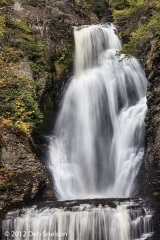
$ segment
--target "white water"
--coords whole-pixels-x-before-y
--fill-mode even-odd
[[[74,33],[75,37],[75,74],[69,85],[64,97],[62,105],[57,121],[54,134],[51,141],[50,148],[50,157],[48,167],[52,175],[58,199],[71,199],[101,197],[128,197],[132,195],[135,179],[142,161],[144,153],[144,119],[146,111],[146,97],[147,81],[140,65],[134,57],[128,59],[123,55],[117,56],[117,50],[121,50],[121,43],[117,36],[113,25],[93,26],[87,26],[75,29]]]
[[[144,153],[144,119],[146,111],[146,95],[147,81],[143,71],[138,61],[134,58],[127,59],[124,55],[117,56],[116,51],[121,49],[121,44],[116,34],[113,25],[107,25],[103,26],[86,26],[81,28],[75,29],[75,41],[76,47],[75,56],[75,73],[73,78],[66,91],[55,129],[54,135],[51,140],[50,147],[50,156],[48,164],[49,169],[53,178],[54,185],[59,199],[67,199],[90,198],[97,197],[101,198],[110,197],[126,197],[131,196],[134,188],[135,179],[142,161]],[[150,211],[142,206],[142,204],[130,201],[119,204],[115,201],[114,207],[107,206],[107,200],[103,199],[106,203],[106,206],[98,205],[82,205],[74,207],[69,206],[58,208],[43,208],[38,210],[37,208],[23,209],[21,213],[17,212],[9,213],[3,223],[3,231],[2,235],[4,240],[30,240],[48,240],[52,239],[63,240],[142,240],[149,239],[153,233],[152,224],[152,215]]]
[[[152,216],[150,212],[142,207],[138,207],[132,202],[128,202],[120,205],[115,209],[107,206],[107,205],[103,207],[100,205],[96,207],[89,204],[73,207],[69,210],[67,207],[59,209],[57,208],[47,208],[39,210],[35,207],[30,209],[24,209],[20,216],[18,212],[8,214],[8,218],[3,223],[3,237],[7,233],[8,237],[2,238],[5,240],[21,240],[23,239],[28,240],[32,239],[37,240],[41,239],[46,240],[54,239],[59,240],[135,240],[143,240],[148,239],[148,237],[152,235]],[[135,208],[127,209],[130,206]]]

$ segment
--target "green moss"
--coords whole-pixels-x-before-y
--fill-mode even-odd
[[[16,185],[15,183],[3,183],[1,184],[0,182],[0,192],[6,191],[9,190],[14,190],[14,189]]]

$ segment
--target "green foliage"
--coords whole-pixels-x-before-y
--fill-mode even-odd
[[[13,3],[13,1],[11,0],[0,0],[0,6],[7,6]]]
[[[19,19],[15,20],[14,20],[10,18],[6,18],[5,21],[6,28],[7,27],[8,27],[13,29],[18,31],[16,32],[20,31],[27,32],[25,33],[30,33],[31,31],[28,25],[24,22]]]
[[[18,19],[18,20],[13,21],[13,26],[17,29],[21,30],[25,32],[30,33],[31,31],[27,24]]]
[[[24,55],[28,57],[30,61],[31,66],[34,74],[35,79],[37,79],[42,72],[48,71],[48,69],[43,59],[44,57],[44,49],[45,43],[42,41],[37,41],[37,40],[33,35],[31,31],[31,30],[27,24],[20,21],[14,21],[10,19],[6,19],[6,25],[9,29],[11,33],[10,34],[14,39],[14,46],[16,49],[20,49],[19,52],[19,54],[15,55],[15,58],[20,56],[20,52]],[[14,52],[12,48],[13,54]],[[18,50],[16,50],[17,52],[18,54]],[[12,52],[11,55],[13,55]]]
[[[156,35],[160,35],[160,15],[158,11],[153,11],[152,14],[152,16],[148,24],[148,30],[151,29],[153,34]]]
[[[26,47],[27,55],[29,56],[30,60],[34,60],[34,61],[42,57],[43,57],[44,53],[44,42],[40,41],[36,43],[29,43],[25,45]]]
[[[23,131],[30,133],[32,129],[35,129],[42,121],[42,115],[39,109],[38,102],[37,104],[36,98],[35,91],[33,91],[33,86],[32,84],[32,89],[24,89],[20,90],[14,102],[13,108],[14,116],[13,120],[15,121],[15,126],[19,128]]]
[[[29,5],[33,7],[44,7],[46,4],[45,0],[44,2],[40,2],[36,0],[29,0],[28,2],[28,6]]]
[[[50,69],[46,66],[44,53],[44,49],[45,43],[42,41],[36,38],[32,31],[25,21],[17,20],[13,19],[10,17],[0,17],[0,35],[1,41],[0,48],[1,46],[0,57],[0,69],[1,67],[0,76],[0,110],[1,114],[0,119],[0,129],[8,127],[18,129],[24,133],[29,136],[42,124],[43,116],[40,110],[37,95],[37,90],[39,86],[38,78],[43,74],[49,74]],[[34,79],[23,76],[23,71],[21,68],[22,66],[18,64],[24,56],[28,58],[30,62],[30,65],[33,71]],[[3,185],[2,188],[6,188]]]
[[[35,7],[37,6],[37,0],[29,0],[28,3],[28,5]]]
[[[82,9],[85,11],[91,11],[95,12],[98,16],[98,17],[102,17],[104,14],[106,7],[106,0],[100,0],[98,1],[84,1],[82,5]]]
[[[2,26],[4,25],[7,30],[5,34],[6,42],[8,41],[8,46],[10,43],[8,40],[12,38],[14,42],[14,48],[11,49],[10,54],[12,57],[18,60],[22,57],[27,56],[29,58],[34,75],[35,78],[37,79],[42,72],[48,71],[48,69],[44,61],[44,48],[45,44],[44,42],[39,40],[37,41],[36,37],[34,36],[30,28],[26,23],[19,20],[14,20],[10,18],[5,18],[7,19],[2,19]],[[15,59],[11,59],[12,61]]]
[[[67,29],[65,34],[65,38],[64,42],[57,45],[53,54],[52,60],[55,62],[56,74],[55,78],[59,78],[64,72],[67,68],[68,70],[73,60],[73,33],[71,29],[69,29],[71,28]]]
[[[129,5],[127,0],[119,0],[121,1],[113,0],[107,0],[107,2],[109,5],[109,7],[110,5],[113,11],[113,9],[116,10],[120,10],[124,9]]]
[[[16,62],[21,59],[24,55],[23,51],[19,50],[15,50],[14,48],[7,46],[6,45],[3,49],[3,53],[2,53],[5,58],[7,59],[7,62]]]
[[[37,78],[44,73],[50,71],[49,67],[42,61],[40,60],[35,61],[37,62],[31,61],[30,62],[30,63],[32,70],[34,74],[34,77]]]
[[[104,0],[99,0],[101,1],[97,1],[94,7],[94,11],[98,16],[99,17],[103,17],[103,16],[105,12],[106,5],[106,1]]]
[[[155,0],[120,0],[122,1],[115,0],[111,0],[110,4],[113,14],[115,24],[119,25],[123,24],[123,29],[120,35],[125,43],[124,45],[123,52],[130,55],[135,55],[140,58],[146,56],[146,54],[150,49],[150,44],[153,39],[160,34],[160,17],[159,13],[160,9],[160,5],[159,1]]]
[[[30,64],[34,74],[34,78],[37,79],[39,78],[39,76],[46,72],[50,71],[49,67],[47,67],[46,63],[44,61],[44,47],[45,45],[43,41],[39,41],[37,42],[31,42],[27,44],[25,44],[24,49],[25,47],[25,51],[30,61]]]
[[[136,53],[137,56],[139,56],[143,57],[142,53],[143,54],[145,54],[148,49],[148,41],[150,41],[153,35],[148,32],[148,28],[147,24],[144,24],[140,26],[135,32],[131,33],[130,41],[126,44],[124,44],[123,52],[127,54],[130,53],[128,54],[134,55]],[[143,53],[142,51],[143,48]]]
[[[4,17],[1,17],[0,15],[0,37],[4,37],[3,36],[5,32],[5,22]]]
[[[1,69],[0,76],[0,105],[1,119],[1,123],[0,127],[7,125],[11,127],[15,127],[26,133],[29,136],[35,128],[42,122],[42,115],[39,109],[36,94],[36,85],[33,79],[28,78],[15,73],[18,71],[11,60],[12,56],[8,55],[8,52],[5,56],[5,51],[0,52],[0,65]]]
[[[90,3],[85,1],[82,6],[82,9],[86,11],[88,11],[92,10],[92,4]]]
[[[13,190],[15,187],[16,186],[15,183],[3,183],[1,184],[0,182],[0,192],[6,191],[9,190]]]
[[[2,40],[0,45],[1,49],[0,54],[0,110],[1,114],[0,119],[0,129],[13,128],[11,129],[19,130],[29,136],[34,132],[34,134],[41,125],[43,117],[39,107],[39,100],[38,98],[41,88],[38,93],[39,86],[45,82],[39,80],[39,78],[44,76],[45,80],[43,81],[53,78],[53,74],[49,66],[47,68],[45,52],[45,43],[40,35],[34,33],[27,23],[23,21],[13,19],[10,17],[0,17],[0,37]],[[73,33],[70,27],[69,29],[62,30],[64,38],[57,46],[53,54],[52,60],[54,60],[52,71],[57,67],[56,71],[54,71],[54,79],[57,80],[62,76],[69,67],[72,61],[73,47]],[[58,99],[58,95],[60,91],[60,84],[55,81],[48,81],[47,87],[44,94],[51,103],[50,105],[53,106],[53,100],[49,99]],[[28,59],[33,72],[33,79],[23,76],[23,70],[21,65],[19,64],[24,57]]]

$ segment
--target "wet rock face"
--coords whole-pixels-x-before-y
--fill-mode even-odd
[[[154,221],[155,229],[155,233],[154,240],[160,239],[160,51],[159,47],[160,37],[151,42],[151,50],[148,56],[148,59],[146,64],[148,72],[148,81],[149,79],[147,99],[148,111],[146,118],[146,127],[147,143],[147,147],[145,163],[147,172],[148,181],[149,189],[148,187],[149,192],[149,196],[153,197],[153,202],[152,206],[155,212]]]
[[[49,183],[47,178],[45,169],[41,162],[37,158],[31,151],[27,143],[23,137],[15,134],[8,131],[9,132],[5,132],[5,136],[3,136],[3,143],[1,147],[1,166],[0,171],[1,175],[0,194],[0,212],[2,215],[9,209],[15,206],[29,203],[44,197],[53,197],[53,193],[49,186]]]

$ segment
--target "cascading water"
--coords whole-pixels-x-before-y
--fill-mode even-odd
[[[147,209],[143,208],[143,206],[139,205],[141,201],[135,202],[124,202],[117,204],[119,202],[112,202],[113,207],[109,207],[106,199],[106,205],[99,204],[99,206],[95,206],[94,204],[80,204],[80,206],[72,206],[75,202],[66,202],[64,206],[60,208],[52,207],[43,208],[39,210],[35,207],[29,209],[25,209],[20,213],[19,211],[9,214],[3,224],[3,233],[6,235],[5,240],[24,240],[22,239],[29,240],[31,239],[36,240],[74,240],[143,240],[148,239],[152,234],[152,217],[151,212]]]
[[[49,207],[42,208],[36,207],[15,212],[9,213],[3,223],[3,239],[8,240],[14,239],[17,240],[49,240],[53,239],[72,240],[141,240],[150,239],[153,233],[152,226],[152,215],[149,209],[145,208],[143,200],[130,200],[124,199],[115,200],[116,197],[122,198],[131,196],[134,186],[135,179],[142,161],[144,154],[144,119],[146,111],[146,97],[147,81],[140,65],[135,58],[126,58],[123,54],[119,55],[118,52],[121,48],[121,44],[116,34],[116,28],[111,24],[109,25],[103,25],[87,26],[76,28],[74,32],[76,48],[75,55],[75,74],[65,94],[61,109],[56,123],[54,135],[51,139],[49,150],[50,157],[48,163],[48,168],[52,176],[58,199],[91,199],[89,200],[80,200],[75,203],[71,201],[63,202],[57,202]],[[90,200],[94,197],[99,197],[99,200]],[[89,203],[82,203],[82,201],[92,201]],[[104,199],[112,196],[113,199]],[[54,205],[61,204],[57,207]]]
[[[75,75],[70,84],[65,94],[61,110],[55,128],[55,134],[50,145],[50,155],[49,168],[53,176],[55,187],[57,191],[57,195],[59,199],[69,199],[97,197],[127,197],[131,196],[135,178],[139,169],[144,153],[144,119],[146,111],[146,97],[147,81],[140,65],[135,58],[127,58],[123,55],[118,56],[117,51],[121,49],[121,45],[120,41],[115,33],[115,27],[112,25],[98,25],[76,28],[74,32],[76,49],[75,54]]]

